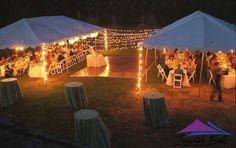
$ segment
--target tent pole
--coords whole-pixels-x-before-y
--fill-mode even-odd
[[[145,74],[146,72],[145,76],[146,84],[148,80],[147,75],[148,71],[146,69],[147,69],[147,64],[148,50],[150,49],[146,48],[146,53],[145,60],[145,71],[146,71]]]
[[[95,50],[97,50],[97,41],[95,36]]]
[[[156,56],[157,58],[156,53],[156,47],[155,50],[155,66],[156,64]]]
[[[198,96],[200,96],[201,83],[202,79],[203,63],[204,57],[204,52],[202,52],[201,66],[200,73],[199,86]]]

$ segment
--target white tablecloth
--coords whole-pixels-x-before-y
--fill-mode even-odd
[[[101,67],[106,65],[106,61],[103,55],[99,54],[95,55],[97,54],[92,55],[94,54],[90,54],[89,56],[88,54],[86,60],[87,58],[87,67]]]
[[[0,77],[4,77],[5,75],[5,70],[4,66],[0,66]]]
[[[166,85],[173,86],[174,74],[174,70],[171,70],[168,75]],[[186,70],[184,70],[184,73],[182,86],[186,86],[190,87],[191,86],[188,79]]]
[[[35,66],[30,66],[28,75],[30,76],[28,77],[35,78],[42,78],[43,77],[42,68],[44,68],[40,65],[33,65]]]
[[[235,74],[223,75],[222,74],[221,81],[221,85],[222,89],[226,88],[224,89],[236,88],[236,74],[234,73]]]

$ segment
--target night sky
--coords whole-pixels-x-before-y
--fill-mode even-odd
[[[197,10],[203,11],[209,14],[234,24],[236,23],[235,12],[236,4],[236,0],[1,0],[0,9],[0,21],[0,27],[3,27],[9,24],[22,18],[29,17],[43,16],[50,15],[63,15],[78,19],[95,24],[106,27],[113,28],[155,28],[162,27],[171,23]]]

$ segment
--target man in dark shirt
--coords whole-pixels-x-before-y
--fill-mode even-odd
[[[217,62],[215,62],[214,67],[215,65],[215,69],[213,71],[213,77],[215,81],[216,84],[213,86],[213,90],[211,95],[210,100],[213,101],[215,93],[219,92],[218,93],[218,100],[219,102],[222,101],[222,97],[221,82],[221,77],[222,73],[220,68],[219,67],[219,63]]]
[[[65,58],[63,54],[60,54],[57,59],[58,61],[59,62],[65,59]]]
[[[5,68],[5,78],[9,78],[13,77],[13,69],[12,69],[7,65]]]
[[[174,71],[175,74],[182,74],[183,76],[184,73],[182,68],[181,70],[181,64],[178,64],[178,69],[177,67]]]

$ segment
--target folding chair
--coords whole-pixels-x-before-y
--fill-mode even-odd
[[[181,89],[182,85],[182,79],[183,75],[181,74],[174,74],[173,88],[177,88]]]
[[[71,57],[70,56],[67,60],[66,58],[68,68],[69,68],[73,66],[73,62]]]
[[[65,59],[61,61],[60,60],[60,64],[63,72],[65,69],[68,70],[67,64]]]
[[[157,75],[158,79],[160,76],[160,64],[157,65],[158,73],[158,77]]]
[[[76,55],[74,55],[70,58],[72,58],[72,61],[73,65],[76,65],[77,63]]]
[[[60,63],[56,63],[55,65],[55,69],[57,74],[60,73],[64,72],[63,71]]]
[[[158,64],[159,66],[159,72],[162,77],[162,82],[165,78],[166,81],[167,79],[166,75],[163,69],[160,64]]]
[[[212,80],[215,85],[217,83],[215,81],[212,73],[211,70],[208,70],[208,71],[210,75],[209,82],[209,86],[211,83]]]
[[[53,65],[52,63],[49,67],[49,71],[48,69],[49,73],[49,74],[53,75],[57,74],[55,67],[54,63]]]
[[[195,70],[190,74],[192,75],[188,76],[188,80],[190,83],[191,78],[193,81],[193,85],[194,83],[195,71]]]

